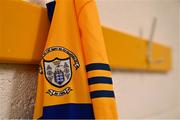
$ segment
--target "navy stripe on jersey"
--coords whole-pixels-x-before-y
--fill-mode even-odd
[[[48,16],[50,21],[52,21],[53,16],[56,3],[57,2],[54,1],[50,2],[46,4],[48,11]]]
[[[91,77],[93,78],[88,78],[88,83],[89,85],[96,84],[112,84],[112,78],[108,77]]]
[[[98,98],[105,97],[114,98],[115,96],[114,97],[114,92],[112,91],[104,90],[100,90],[98,91],[94,91],[90,93],[91,98]]]
[[[94,70],[105,70],[110,71],[111,70],[109,65],[108,64],[100,63],[91,63],[93,64],[86,65],[86,71],[88,72]]]
[[[94,116],[92,104],[61,104],[63,105],[59,105],[44,107],[43,110],[43,116],[40,118],[38,119],[94,119]]]

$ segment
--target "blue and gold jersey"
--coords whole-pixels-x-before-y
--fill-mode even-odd
[[[64,119],[117,119],[117,114],[115,100],[112,83],[110,67],[109,66],[107,56],[100,24],[97,11],[96,5],[94,0],[57,0],[47,4],[48,9],[49,13],[49,17],[51,21],[51,26],[49,32],[45,49],[42,58],[40,65],[40,71],[38,77],[38,84],[36,102],[34,114],[34,118],[36,119],[40,118],[45,119],[51,118]]]

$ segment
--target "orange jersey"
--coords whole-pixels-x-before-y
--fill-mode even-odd
[[[108,62],[102,33],[97,11],[96,5],[94,0],[56,0],[56,4],[55,7],[49,7],[53,9],[54,13],[53,15],[45,49],[42,58],[40,66],[40,71],[38,77],[38,83],[36,103],[35,107],[34,116],[35,119],[41,118],[44,119],[50,118],[63,119],[108,119],[117,119],[117,114],[115,100],[112,83],[111,74],[110,68]]]

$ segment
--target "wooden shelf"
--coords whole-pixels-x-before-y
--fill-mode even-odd
[[[49,23],[46,9],[31,3],[26,2],[18,0],[0,0],[0,63],[15,63],[32,64],[36,64],[40,61],[41,57],[46,41],[49,29],[50,24]],[[147,61],[147,40],[141,39],[137,37],[104,27],[102,27],[103,31],[108,54],[111,67],[116,69],[135,70],[152,71],[156,71],[165,72],[171,70],[171,50],[169,47],[165,46],[155,43],[153,45],[152,57],[155,62],[149,63]]]

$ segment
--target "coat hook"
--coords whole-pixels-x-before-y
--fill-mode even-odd
[[[158,18],[154,17],[152,24],[151,30],[148,43],[147,46],[147,62],[150,64],[157,63],[158,64],[162,63],[163,59],[162,61],[162,58],[160,58],[156,61],[153,60],[153,41],[156,28],[157,24],[157,19]]]

